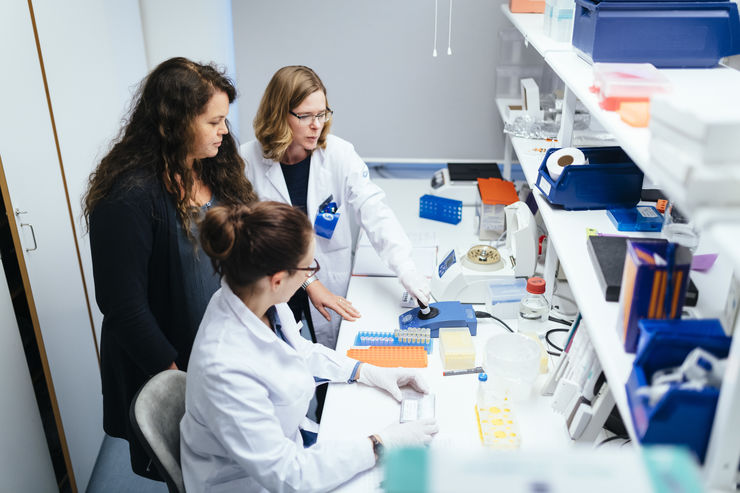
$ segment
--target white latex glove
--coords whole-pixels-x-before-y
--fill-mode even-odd
[[[363,363],[360,368],[358,381],[363,384],[376,387],[384,390],[391,394],[399,403],[402,399],[401,386],[409,385],[416,390],[423,393],[429,393],[429,386],[423,378],[418,372],[411,369],[399,367],[395,368],[385,368]]]
[[[432,438],[439,430],[438,424],[434,418],[426,418],[418,420],[402,423],[397,423],[388,427],[377,435],[385,448],[391,448],[405,446],[420,446],[425,445],[431,442]]]
[[[430,289],[429,282],[426,277],[422,276],[414,269],[410,269],[401,273],[399,276],[399,280],[409,294],[425,305],[429,305],[430,297]]]

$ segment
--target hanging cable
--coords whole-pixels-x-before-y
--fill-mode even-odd
[[[450,0],[449,11],[448,32],[448,42],[447,55],[451,55],[452,54],[451,47],[451,34],[452,6],[453,0]]]
[[[433,57],[437,57],[437,31],[438,9],[438,0],[435,0],[435,11],[434,32],[434,46],[432,55]]]

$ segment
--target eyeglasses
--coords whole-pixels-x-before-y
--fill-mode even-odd
[[[315,266],[303,267],[295,267],[294,270],[308,271],[308,277],[315,275],[320,269],[320,265],[317,259],[314,258]]]
[[[333,111],[328,108],[324,111],[316,114],[307,114],[299,115],[292,111],[289,111],[289,113],[297,118],[299,122],[302,126],[308,126],[313,122],[314,118],[318,123],[323,124],[332,119]]]

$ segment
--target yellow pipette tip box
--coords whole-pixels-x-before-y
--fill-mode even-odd
[[[475,367],[475,349],[468,327],[439,328],[439,345],[442,364],[445,370],[453,370],[466,369]]]

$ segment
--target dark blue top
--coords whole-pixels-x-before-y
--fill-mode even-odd
[[[186,303],[184,307],[189,327],[198,327],[209,301],[213,294],[220,286],[220,277],[214,270],[209,256],[205,253],[200,245],[198,224],[203,218],[206,212],[214,203],[214,198],[198,209],[191,217],[190,227],[192,238],[196,239],[194,244],[189,238],[181,221],[178,220],[178,250],[182,273],[182,278]]]
[[[281,163],[281,167],[291,201],[292,205],[307,214],[307,194],[310,166],[311,155],[298,163],[292,165],[288,165]]]

